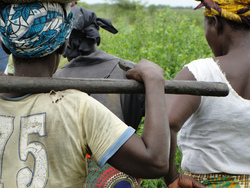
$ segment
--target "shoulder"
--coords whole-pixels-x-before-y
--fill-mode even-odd
[[[195,67],[202,67],[211,66],[211,65],[216,63],[214,62],[213,58],[206,58],[202,59],[199,59],[192,61],[189,63],[183,66],[188,68]]]
[[[85,111],[94,111],[97,109],[103,108],[103,105],[93,98],[86,93],[75,89],[66,89],[68,90],[58,91],[51,91],[49,95],[49,100],[52,101],[53,104],[58,104],[54,106],[56,107],[54,108],[60,108],[67,109],[67,111],[77,111],[80,113],[81,113]]]
[[[89,55],[94,57],[97,58],[102,58],[108,60],[114,60],[112,59],[116,60],[119,59],[119,58],[102,50],[97,50],[97,51]]]
[[[193,61],[183,67],[186,68],[194,75],[194,76],[197,81],[208,81],[221,80],[221,78],[223,74],[220,69],[218,65],[213,59],[214,58],[207,58],[205,59],[200,59]]]
[[[74,89],[66,89],[68,90],[58,91],[53,91],[53,90],[49,93],[50,97],[51,98],[55,99],[59,99],[59,98],[64,100],[71,101],[72,101],[72,104],[74,100],[77,104],[78,103],[83,100],[85,100],[90,97],[89,96],[87,93]]]

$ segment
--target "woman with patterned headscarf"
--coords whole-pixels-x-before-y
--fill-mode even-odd
[[[52,91],[48,93],[41,93],[31,94],[24,91],[20,93],[5,93],[0,95],[0,133],[1,187],[16,188],[31,187],[42,188],[46,187],[51,188],[81,188],[85,187],[87,172],[86,153],[91,154],[92,159],[101,167],[107,163],[124,172],[133,176],[148,178],[162,177],[168,170],[170,137],[165,100],[164,87],[165,83],[164,72],[158,65],[146,60],[142,60],[132,69],[127,72],[128,77],[144,83],[146,91],[146,115],[142,139],[137,136],[134,129],[128,126],[105,107],[86,93],[70,89],[62,91]],[[0,4],[0,29],[3,46],[6,52],[12,53],[15,70],[14,76],[35,77],[51,77],[56,70],[67,41],[70,32],[72,20],[72,14],[68,3],[37,2],[32,3],[12,4]]]
[[[170,169],[169,173],[165,176],[165,180],[169,188],[178,187],[196,187],[197,184],[194,179],[206,186],[215,188],[220,187],[227,188],[245,188],[250,187],[250,141],[249,143],[250,123],[250,60],[250,0],[198,0],[201,2],[197,8],[205,7],[204,14],[204,26],[207,41],[215,57],[196,60],[188,64],[176,75],[175,80],[190,80],[220,82],[226,83],[230,91],[228,97],[208,97],[173,95],[166,95],[171,133],[171,156]],[[173,161],[175,153],[176,142],[183,155],[181,165],[184,174],[179,173],[176,168]],[[176,134],[178,131],[178,136],[176,141]]]

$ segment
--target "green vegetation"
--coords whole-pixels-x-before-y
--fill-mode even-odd
[[[211,56],[211,52],[204,38],[204,31],[185,15],[178,14],[167,7],[166,9],[158,11],[149,16],[144,10],[137,9],[134,14],[136,19],[134,25],[129,25],[123,22],[121,17],[116,19],[119,20],[113,24],[119,29],[119,34],[113,35],[101,29],[102,40],[100,48],[116,56],[136,62],[144,58],[152,61],[160,65],[165,71],[166,79],[172,79],[179,70],[187,63],[198,58]]]
[[[101,37],[101,44],[99,48],[113,55],[136,62],[142,59],[148,59],[160,65],[165,71],[165,75],[166,79],[173,79],[177,72],[186,64],[193,60],[201,58],[211,57],[212,53],[206,42],[204,35],[202,10],[193,11],[192,9],[177,8],[173,8],[162,6],[151,6],[147,7],[140,4],[124,0],[116,1],[116,3],[111,5],[107,4],[89,5],[82,3],[78,3],[78,5],[94,10],[99,17],[107,18],[111,20],[114,26],[119,30],[118,34],[114,35],[104,30],[100,29]],[[164,188],[166,186],[162,178],[154,180],[143,180],[141,183],[141,187],[150,188]],[[176,162],[177,166],[180,171],[181,153],[177,148]],[[138,133],[140,136],[143,126],[143,120]],[[63,66],[67,61],[63,59],[60,66]]]

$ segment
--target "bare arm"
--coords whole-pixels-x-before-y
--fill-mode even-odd
[[[144,178],[157,178],[162,176],[168,172],[169,165],[170,138],[170,134],[167,113],[164,90],[165,81],[163,71],[159,66],[146,60],[142,60],[137,63],[134,69],[127,71],[127,77],[132,78],[140,82],[144,82],[146,93],[146,102],[145,122],[142,137],[140,137],[135,134],[109,159],[108,163],[120,170],[132,176]]]
[[[169,172],[164,178],[166,183],[170,188],[177,187],[177,188],[182,187],[201,187],[199,188],[206,187],[199,183],[194,180],[194,179],[184,175],[180,175],[175,165],[174,160],[176,152],[177,143],[176,134],[181,128],[186,120],[197,110],[200,104],[201,97],[199,96],[183,95],[166,95],[166,103],[168,107],[168,115],[170,127],[171,135],[171,144],[170,163]],[[175,80],[195,80],[194,76],[191,73],[187,68],[184,68],[176,75]]]

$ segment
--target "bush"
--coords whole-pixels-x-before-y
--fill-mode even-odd
[[[178,71],[182,68],[184,64],[196,59],[211,56],[211,51],[205,40],[204,31],[186,16],[178,14],[168,8],[164,10],[156,12],[154,15],[150,16],[143,11],[137,9],[135,13],[136,17],[135,24],[129,25],[123,22],[122,18],[118,18],[118,22],[115,23],[116,28],[119,30],[119,34],[113,35],[103,30],[99,31],[101,32],[102,41],[99,48],[105,51],[116,56],[136,62],[142,59],[148,59],[160,65],[165,71],[166,79],[172,79]]]

